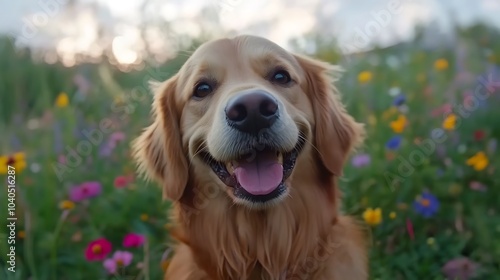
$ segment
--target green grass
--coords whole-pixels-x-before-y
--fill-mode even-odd
[[[460,114],[458,105],[462,103],[464,93],[481,88],[478,94],[486,94],[478,79],[492,74],[493,81],[500,82],[500,42],[498,32],[485,27],[478,26],[465,30],[459,30],[459,45],[466,49],[466,55],[458,56],[454,45],[430,51],[423,48],[420,40],[386,49],[379,49],[344,60],[329,44],[321,44],[316,56],[334,63],[343,63],[347,71],[338,84],[350,113],[359,121],[366,123],[367,137],[365,144],[358,153],[367,153],[372,160],[368,166],[356,167],[348,163],[341,183],[344,194],[344,211],[362,218],[366,208],[382,208],[382,222],[371,227],[372,248],[370,253],[371,279],[444,279],[441,269],[448,261],[463,256],[479,264],[476,279],[496,279],[500,273],[500,205],[499,152],[491,147],[500,137],[500,87],[492,91],[478,108]],[[16,274],[8,272],[5,257],[9,251],[7,227],[0,229],[1,279],[160,279],[162,255],[169,246],[168,219],[168,202],[162,201],[160,189],[139,179],[118,190],[112,183],[117,176],[134,174],[134,166],[130,157],[129,144],[149,121],[150,100],[146,80],[165,80],[177,70],[186,58],[181,56],[159,68],[148,66],[143,71],[123,73],[106,64],[77,66],[68,69],[59,64],[51,65],[32,61],[29,52],[14,49],[7,38],[0,42],[0,66],[3,70],[0,76],[0,94],[1,102],[0,127],[3,136],[0,142],[0,154],[7,155],[20,151],[26,154],[27,167],[16,175]],[[103,236],[112,242],[114,250],[127,250],[133,253],[133,262],[117,276],[108,276],[101,262],[90,262],[85,259],[84,250],[89,242]],[[406,98],[408,125],[401,134],[401,146],[392,152],[384,146],[394,134],[389,125],[400,113],[388,114],[394,98],[388,93],[392,87],[399,87]],[[68,199],[69,188],[87,181],[99,181],[103,188],[99,196],[76,204],[74,209],[66,211],[59,209],[60,202]],[[437,214],[425,219],[412,206],[417,196],[427,190],[436,196],[440,203]],[[442,131],[444,114],[432,115],[433,110],[452,103],[457,119],[455,130]],[[148,244],[139,248],[122,248],[123,236],[131,231],[147,235]],[[467,160],[481,150],[489,160],[487,167],[479,171],[466,164]],[[103,147],[116,132],[123,132],[125,139],[117,144],[108,156],[102,154]],[[75,75],[84,75],[91,85],[84,98],[73,81]],[[7,184],[3,178],[0,218],[6,221]],[[59,92],[66,92],[71,100],[64,109],[53,106]],[[441,72],[434,68],[435,61],[441,57],[449,61],[449,67]],[[360,71],[369,71],[374,75],[369,82],[362,84],[357,80]],[[113,124],[111,130],[96,132],[103,121]],[[487,188],[483,191],[471,188],[471,182],[479,182]],[[389,60],[399,59],[399,67],[393,68],[385,62]],[[484,139],[476,140],[473,134],[479,130],[485,133]],[[60,155],[65,155],[70,163],[57,165]],[[91,143],[85,135],[94,130],[95,143]],[[407,222],[413,226],[414,238],[408,233]],[[418,143],[434,143],[427,151]],[[86,153],[70,156],[70,149]],[[392,211],[397,215],[394,219],[388,217]],[[440,135],[433,138],[432,130]],[[424,156],[417,160],[418,153]]]

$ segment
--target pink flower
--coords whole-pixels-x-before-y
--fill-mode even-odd
[[[79,202],[80,201],[98,196],[101,193],[102,189],[101,184],[98,182],[85,182],[77,186],[72,188],[69,195],[71,200],[75,202]]]
[[[142,246],[145,240],[145,239],[144,235],[133,233],[129,233],[124,237],[123,244],[124,247],[138,247]]]
[[[116,143],[120,142],[124,140],[125,140],[125,133],[119,131],[111,134],[110,137],[109,142],[113,144],[114,145],[116,145]]]
[[[110,242],[104,238],[99,238],[89,243],[85,251],[85,256],[88,261],[98,261],[102,260],[111,252],[112,248],[112,246]]]
[[[113,258],[107,259],[103,262],[104,269],[105,268],[109,274],[114,274],[116,273],[118,268],[121,267],[125,267],[131,264],[133,258],[133,254],[129,252],[125,251],[117,251],[113,254]]]
[[[466,280],[474,277],[479,267],[476,263],[465,257],[458,257],[460,258],[453,259],[449,261],[442,267],[442,271],[448,279]]]
[[[128,185],[133,179],[133,177],[131,176],[119,176],[115,178],[114,182],[114,186],[117,188],[122,188]]]

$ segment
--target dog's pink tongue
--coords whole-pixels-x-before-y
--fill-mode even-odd
[[[254,156],[247,159],[243,159],[236,162],[234,173],[240,185],[249,193],[255,195],[265,195],[270,193],[278,187],[283,178],[283,166],[279,163],[275,152],[267,152],[259,152]]]

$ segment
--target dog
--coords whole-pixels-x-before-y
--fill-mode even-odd
[[[173,77],[154,86],[154,100],[152,106],[152,122],[133,143],[132,148],[138,171],[162,186],[164,197],[172,201],[172,235],[176,240],[175,252],[163,279],[172,280],[229,280],[262,279],[363,280],[368,278],[367,243],[363,227],[352,218],[340,213],[341,195],[337,183],[348,155],[364,139],[364,127],[348,114],[333,83],[337,80],[342,70],[338,67],[302,55],[292,54],[265,38],[243,35],[232,38],[219,39],[202,44]]]

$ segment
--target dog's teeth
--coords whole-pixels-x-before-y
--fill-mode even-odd
[[[234,174],[234,168],[232,163],[230,162],[228,163],[226,163],[226,168],[228,172],[232,174],[233,172]]]
[[[283,155],[284,154],[280,153],[278,155],[278,162],[281,164],[283,164]]]

